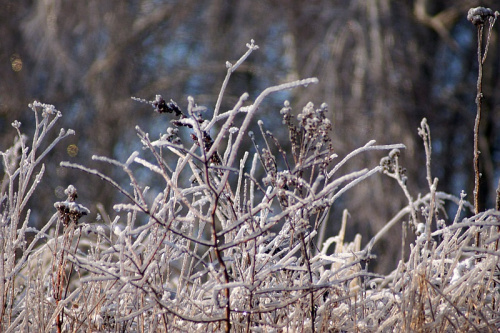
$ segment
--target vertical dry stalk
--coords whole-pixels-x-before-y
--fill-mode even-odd
[[[482,92],[482,76],[483,72],[482,51],[483,25],[484,24],[480,24],[477,29],[478,39],[478,48],[477,52],[478,62],[478,72],[477,89],[477,93],[475,101],[477,106],[477,110],[474,127],[474,153],[473,157],[474,171],[474,188],[473,192],[474,202],[474,213],[477,214],[479,213],[479,184],[480,180],[479,157],[479,128],[481,116],[481,102],[483,97]]]
[[[475,8],[471,8],[468,12],[467,19],[473,23],[477,28],[477,34],[478,38],[477,47],[478,76],[476,88],[477,92],[475,100],[477,107],[474,129],[474,154],[473,158],[474,170],[474,188],[473,192],[474,200],[474,213],[479,214],[479,199],[480,175],[479,157],[480,153],[479,148],[479,135],[481,116],[481,104],[484,97],[482,91],[483,66],[487,56],[492,29],[499,14],[498,12],[494,12],[489,8],[477,7]],[[483,53],[483,36],[484,26],[487,21],[488,23],[488,32],[486,41],[486,45]]]
[[[77,192],[72,184],[63,192],[68,196],[66,201],[61,202],[57,202],[53,205],[58,211],[58,223],[56,227],[56,240],[54,243],[52,269],[53,273],[52,278],[52,292],[56,307],[66,296],[68,289],[69,281],[72,271],[72,264],[68,273],[66,273],[67,263],[67,257],[68,253],[76,252],[78,245],[78,239],[75,245],[75,251],[71,251],[71,247],[75,234],[75,230],[81,217],[90,213],[88,209],[81,205],[76,203]],[[56,323],[57,331],[61,333],[63,329],[64,311],[62,307],[62,311],[56,316]],[[58,248],[58,241],[59,237],[58,230],[61,225],[63,226],[60,248]]]
[[[495,210],[500,210],[500,178],[498,184],[496,191]]]

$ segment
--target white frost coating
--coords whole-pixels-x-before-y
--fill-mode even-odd
[[[417,236],[423,235],[425,232],[426,227],[425,223],[419,223],[417,224],[417,228],[416,232]]]
[[[113,206],[113,209],[118,212],[123,211],[136,211],[141,212],[142,210],[141,208],[134,204],[117,204]]]
[[[27,198],[21,195],[3,201],[4,207],[20,205],[22,214],[4,214],[2,224],[17,232],[7,233],[14,239],[4,247],[4,271],[10,272],[3,281],[16,281],[9,312],[18,316],[8,329],[14,332],[21,322],[29,326],[37,321],[25,321],[27,308],[35,314],[46,311],[34,302],[22,302],[32,295],[53,295],[58,265],[67,262],[76,272],[69,288],[75,296],[44,304],[65,309],[63,328],[70,320],[91,330],[109,330],[113,317],[133,331],[151,331],[158,322],[169,331],[179,327],[188,332],[222,330],[228,320],[233,329],[308,331],[315,325],[316,331],[403,331],[410,325],[420,322],[430,331],[450,331],[457,327],[466,327],[475,332],[496,323],[498,314],[491,305],[500,303],[496,288],[498,255],[495,251],[500,212],[488,211],[458,223],[466,203],[460,202],[455,225],[442,213],[432,238],[421,237],[407,246],[400,265],[387,275],[372,273],[366,263],[378,260],[371,251],[374,243],[422,206],[426,215],[433,209],[441,212],[443,200],[455,200],[439,192],[408,199],[408,204],[380,229],[364,249],[359,234],[350,242],[343,226],[337,236],[315,235],[333,222],[329,204],[349,188],[378,171],[380,167],[360,170],[341,167],[347,160],[331,163],[336,156],[324,129],[314,130],[330,123],[325,117],[326,105],[318,109],[310,102],[301,114],[286,101],[280,115],[262,100],[271,93],[294,85],[288,84],[267,89],[252,103],[244,93],[230,111],[217,115],[226,94],[222,89],[212,118],[190,98],[187,112],[181,117],[198,118],[193,127],[176,126],[179,115],[164,114],[165,123],[175,118],[158,141],[150,142],[149,134],[138,129],[146,162],[134,151],[124,163],[103,157],[95,158],[108,163],[99,171],[67,162],[61,165],[99,177],[119,192],[118,204],[113,207],[126,213],[117,213],[98,206],[102,219],[98,224],[81,224],[69,233],[51,233],[58,220],[58,211],[43,230],[28,227]],[[37,157],[28,153],[43,151],[43,147],[26,147],[33,141],[19,138],[18,144],[2,155],[8,173],[5,185],[28,190],[39,182],[36,169],[28,183],[21,183]],[[282,142],[280,135],[266,136],[267,130],[273,132],[267,117],[273,110],[276,117],[282,117],[292,140]],[[377,149],[402,149],[400,145],[376,146],[372,141],[349,156]],[[69,199],[60,203],[59,208],[82,213],[78,205]],[[411,218],[418,232],[430,236],[433,231]],[[28,232],[33,233],[37,248],[29,244],[24,236]],[[400,151],[392,150],[386,158],[397,160]],[[263,127],[248,138],[249,130],[258,124]],[[95,290],[97,294],[82,298],[84,290]],[[242,61],[238,61],[227,70],[228,77]],[[48,109],[42,122],[47,125],[52,109]],[[9,252],[9,244],[23,248]],[[249,140],[260,143],[257,152]],[[115,169],[125,177],[115,179]],[[95,313],[85,313],[84,308],[95,309]],[[67,194],[76,198],[71,186]],[[315,80],[294,82],[305,85]],[[91,201],[87,191],[82,199]],[[250,162],[247,157],[251,152],[255,156]],[[21,215],[26,221],[13,221]],[[17,162],[24,169],[16,172]],[[341,223],[347,223],[347,211]],[[52,325],[52,318],[44,326]]]
[[[125,163],[126,166],[128,166],[135,161],[135,159],[139,154],[139,152],[135,151],[130,155],[130,156]]]
[[[114,225],[113,232],[116,236],[121,237],[124,231],[122,230],[123,228],[121,226],[117,225],[115,227]]]

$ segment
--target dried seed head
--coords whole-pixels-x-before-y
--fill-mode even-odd
[[[400,150],[398,149],[394,149],[392,150],[391,150],[389,154],[389,158],[394,159],[396,157],[400,156]]]
[[[82,205],[76,203],[75,200],[77,197],[77,193],[76,189],[73,185],[69,185],[65,192],[68,197],[66,201],[58,202],[54,203],[54,207],[59,211],[59,217],[65,226],[68,226],[71,221],[77,224],[79,219],[83,216],[89,214],[90,212],[87,208]]]
[[[467,15],[467,19],[477,26],[479,25],[483,25],[486,21],[487,19],[496,17],[498,16],[498,12],[494,12],[489,8],[481,7],[477,7],[475,8],[470,8]]]
[[[170,113],[175,112],[175,115],[179,117],[180,116],[182,115],[182,112],[177,104],[177,103],[172,100],[171,101],[167,103],[163,98],[161,95],[156,95],[155,100],[151,102],[151,105],[155,108],[155,112],[160,113]]]
[[[68,196],[67,201],[72,202],[74,202],[77,197],[77,192],[76,188],[72,185],[69,185],[65,191],[64,190],[64,194],[65,194]]]

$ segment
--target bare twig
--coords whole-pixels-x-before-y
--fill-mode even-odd
[[[475,214],[479,214],[479,193],[480,179],[479,152],[479,133],[481,117],[481,105],[483,97],[482,87],[483,65],[486,59],[487,54],[490,41],[491,33],[493,27],[499,14],[498,12],[493,12],[491,9],[482,7],[476,7],[469,10],[467,17],[477,28],[477,34],[478,38],[477,47],[478,76],[476,89],[477,89],[476,99],[475,100],[477,107],[474,129],[474,189],[473,193],[474,199],[474,210]],[[484,26],[487,21],[489,25],[486,46],[483,53],[483,36]]]

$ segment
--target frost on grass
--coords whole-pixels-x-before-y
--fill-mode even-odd
[[[29,174],[24,179],[26,186],[14,187],[14,183],[26,166],[17,160],[40,161],[27,158],[26,138],[20,133],[16,145],[24,149],[12,149],[2,153],[9,191],[2,192],[2,227],[1,249],[6,259],[0,269],[2,331],[19,330],[200,332],[215,331],[317,331],[321,332],[352,331],[372,332],[377,331],[494,331],[498,329],[499,277],[498,273],[500,213],[492,210],[461,220],[461,213],[470,207],[463,194],[459,198],[440,192],[427,167],[429,193],[415,196],[408,191],[406,171],[399,159],[405,148],[402,144],[379,145],[373,140],[343,157],[337,155],[329,136],[334,126],[328,118],[328,106],[309,103],[298,111],[286,100],[280,110],[268,110],[282,117],[282,131],[287,131],[288,140],[279,140],[271,123],[258,119],[266,97],[275,92],[316,83],[314,78],[302,80],[267,88],[252,103],[245,92],[231,110],[221,110],[220,105],[231,75],[257,47],[252,40],[246,53],[234,64],[230,64],[211,118],[206,120],[204,111],[191,96],[185,105],[157,96],[152,102],[137,97],[133,100],[148,104],[171,125],[157,139],[136,127],[144,150],[131,152],[125,162],[94,155],[93,160],[122,171],[128,180],[115,180],[100,170],[66,162],[61,166],[77,169],[81,177],[98,177],[123,195],[123,201],[114,204],[112,213],[97,202],[98,212],[92,212],[77,203],[76,189],[71,185],[66,189],[67,200],[55,203],[56,213],[41,230],[35,232],[37,242],[25,243],[29,211],[23,204],[32,192]],[[397,181],[409,203],[369,240],[362,240],[359,234],[350,242],[344,237],[349,224],[347,210],[340,221],[328,220],[330,207],[345,192],[368,177],[381,177],[388,181]],[[371,251],[375,243],[400,224],[415,235],[408,258],[386,277],[367,271],[367,262],[377,259]],[[380,152],[387,154],[372,168],[341,173],[352,158]],[[419,130],[426,148],[428,166],[431,160],[429,128],[424,120]],[[457,203],[457,213],[452,220],[442,213],[445,200]],[[33,109],[42,110],[43,119],[59,114],[52,107],[34,102]],[[341,223],[340,233],[332,238],[325,235],[326,223]],[[38,133],[42,133],[49,122],[37,121]],[[22,249],[23,256],[14,256],[16,249]],[[144,180],[147,173],[154,181]]]

